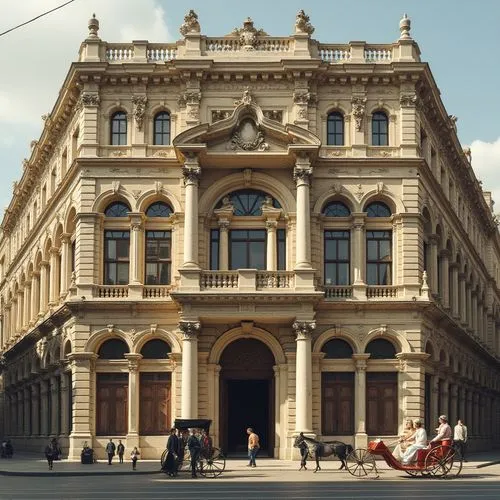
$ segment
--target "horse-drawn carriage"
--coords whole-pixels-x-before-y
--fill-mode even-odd
[[[418,450],[416,463],[408,464],[404,464],[397,460],[387,446],[380,440],[369,442],[368,449],[355,449],[347,456],[347,469],[352,476],[359,477],[363,477],[367,476],[371,473],[378,475],[376,466],[375,457],[379,456],[393,469],[403,471],[412,476],[422,476],[448,478],[453,478],[458,476],[461,472],[463,459],[461,455],[452,445],[452,440],[445,440],[431,443],[430,447]]]
[[[222,450],[211,445],[202,442],[196,472],[207,478],[216,478],[225,470],[225,457]],[[200,431],[204,431],[208,435],[212,421],[204,419],[176,419],[173,426],[182,433],[194,429]],[[184,454],[181,461],[178,465],[178,471],[191,471],[190,456],[189,450],[184,442]],[[161,459],[161,467],[164,471],[167,458],[168,450],[164,450]]]

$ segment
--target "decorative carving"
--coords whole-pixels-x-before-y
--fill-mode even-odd
[[[410,31],[411,27],[411,21],[408,17],[406,13],[405,13],[399,24],[400,30],[400,39],[411,39]]]
[[[183,336],[183,340],[189,340],[196,339],[199,332],[201,328],[200,322],[188,321],[179,321],[179,327],[182,332]]]
[[[88,25],[89,33],[88,38],[98,38],[99,22],[94,13],[92,18],[88,21]]]
[[[139,200],[138,199],[140,196],[142,191],[140,190],[132,190],[132,194],[135,200]]]
[[[133,107],[134,105],[133,114],[139,131],[142,130],[144,117],[145,112],[147,103],[147,97],[143,95],[133,96],[132,99]]]
[[[234,101],[234,106],[238,106],[241,104],[248,105],[253,103],[254,101],[252,94],[250,92],[249,87],[246,87],[243,92],[242,98]]]
[[[281,110],[264,110],[263,113],[265,117],[265,118],[282,123],[283,119],[283,111]]]
[[[83,107],[95,107],[100,105],[100,97],[97,93],[82,92],[80,95],[78,100],[76,104],[76,108],[79,109]]]
[[[226,119],[230,117],[232,113],[232,111],[226,110],[212,110],[212,123]]]
[[[155,191],[157,195],[161,193],[163,189],[163,184],[159,181],[155,181]]]
[[[380,181],[381,182],[377,182],[376,187],[377,194],[379,194],[383,192],[384,188],[384,183]]]
[[[362,188],[362,184],[358,184],[358,190],[355,194],[359,201],[360,200],[363,198],[364,194],[364,192]]]
[[[296,166],[294,169],[293,176],[295,181],[297,182],[301,181],[302,182],[309,183],[311,175],[312,175],[312,167],[302,167]]]
[[[186,36],[189,33],[200,33],[201,29],[200,24],[198,20],[198,16],[192,8],[184,18],[184,23],[181,25],[179,30],[182,36]]]
[[[184,165],[182,170],[184,178],[184,184],[191,183],[197,183],[199,180],[201,173],[201,168],[198,166],[188,166]]]
[[[297,321],[293,323],[292,327],[295,332],[296,336],[296,340],[301,340],[310,339],[313,331],[316,327],[316,323],[313,321]]]
[[[306,91],[295,91],[293,94],[293,99],[295,104],[306,104],[306,105],[311,101],[312,97],[310,92]]]
[[[140,231],[142,228],[142,222],[141,220],[133,219],[135,220],[131,221],[131,227],[132,231]]]
[[[119,192],[121,184],[119,180],[115,180],[113,181],[112,182],[112,190],[115,195]]]
[[[114,329],[114,324],[108,324],[107,327],[108,333],[111,334],[113,333]]]
[[[257,43],[257,36],[268,36],[266,32],[261,29],[257,30],[254,26],[253,20],[249,16],[243,23],[243,28],[235,28],[229,35],[239,36],[240,43],[243,50],[251,51],[255,50]]]
[[[402,107],[415,107],[417,102],[417,95],[413,93],[411,94],[402,94],[400,97],[400,103]]]
[[[243,172],[243,176],[244,186],[247,187],[251,186],[252,182],[252,169],[245,169]]]
[[[297,14],[295,24],[295,33],[306,33],[311,36],[315,29],[310,22],[310,17],[305,14],[304,10],[301,9]]]
[[[367,100],[365,97],[353,97],[351,101],[352,105],[352,112],[355,122],[356,130],[361,132],[363,119],[365,114],[365,108]]]
[[[269,149],[269,145],[265,142],[264,135],[259,126],[250,118],[245,118],[233,132],[231,139],[231,149],[234,150],[241,149],[247,151],[265,151]]]
[[[138,372],[140,359],[135,357],[133,358],[128,358],[128,366],[129,372]]]
[[[120,157],[127,156],[127,152],[122,150],[115,150],[111,152],[111,156],[116,157]]]

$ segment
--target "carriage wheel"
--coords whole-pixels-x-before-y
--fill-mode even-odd
[[[347,464],[347,469],[350,474],[356,477],[361,477],[366,476],[370,473],[374,471],[376,474],[376,470],[375,457],[368,450],[364,449],[355,449],[348,455],[346,460]]]
[[[219,476],[224,471],[225,467],[225,457],[221,449],[213,448],[209,456],[202,456],[200,459],[200,472],[202,476],[210,478],[215,478]]]
[[[161,470],[164,470],[164,468],[168,451],[169,450],[165,449],[162,454],[161,457],[160,462],[161,466]]]
[[[451,457],[451,465],[449,468],[448,472],[445,477],[448,479],[452,479],[458,477],[461,472],[463,464],[463,458],[459,451],[454,448],[450,448],[449,452],[452,456]]]
[[[434,447],[427,455],[425,462],[425,469],[428,474],[435,477],[445,477],[453,468],[455,450],[449,446],[441,446]],[[460,468],[459,473],[461,469],[461,460],[460,463]]]

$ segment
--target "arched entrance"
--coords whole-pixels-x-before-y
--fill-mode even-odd
[[[275,392],[273,367],[275,363],[274,355],[264,343],[258,340],[245,338],[234,341],[225,348],[220,359],[220,403],[221,443],[223,448],[231,455],[247,452],[247,441],[246,428],[251,427],[259,434],[261,441],[261,453],[272,457],[274,446],[274,396]]]

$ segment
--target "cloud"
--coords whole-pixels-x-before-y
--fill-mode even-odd
[[[493,142],[486,142],[479,140],[474,140],[470,146],[472,155],[472,165],[477,176],[483,183],[483,189],[486,191],[491,191],[493,199],[496,200],[495,211],[500,211],[500,177],[498,174],[500,166],[500,137]]]

